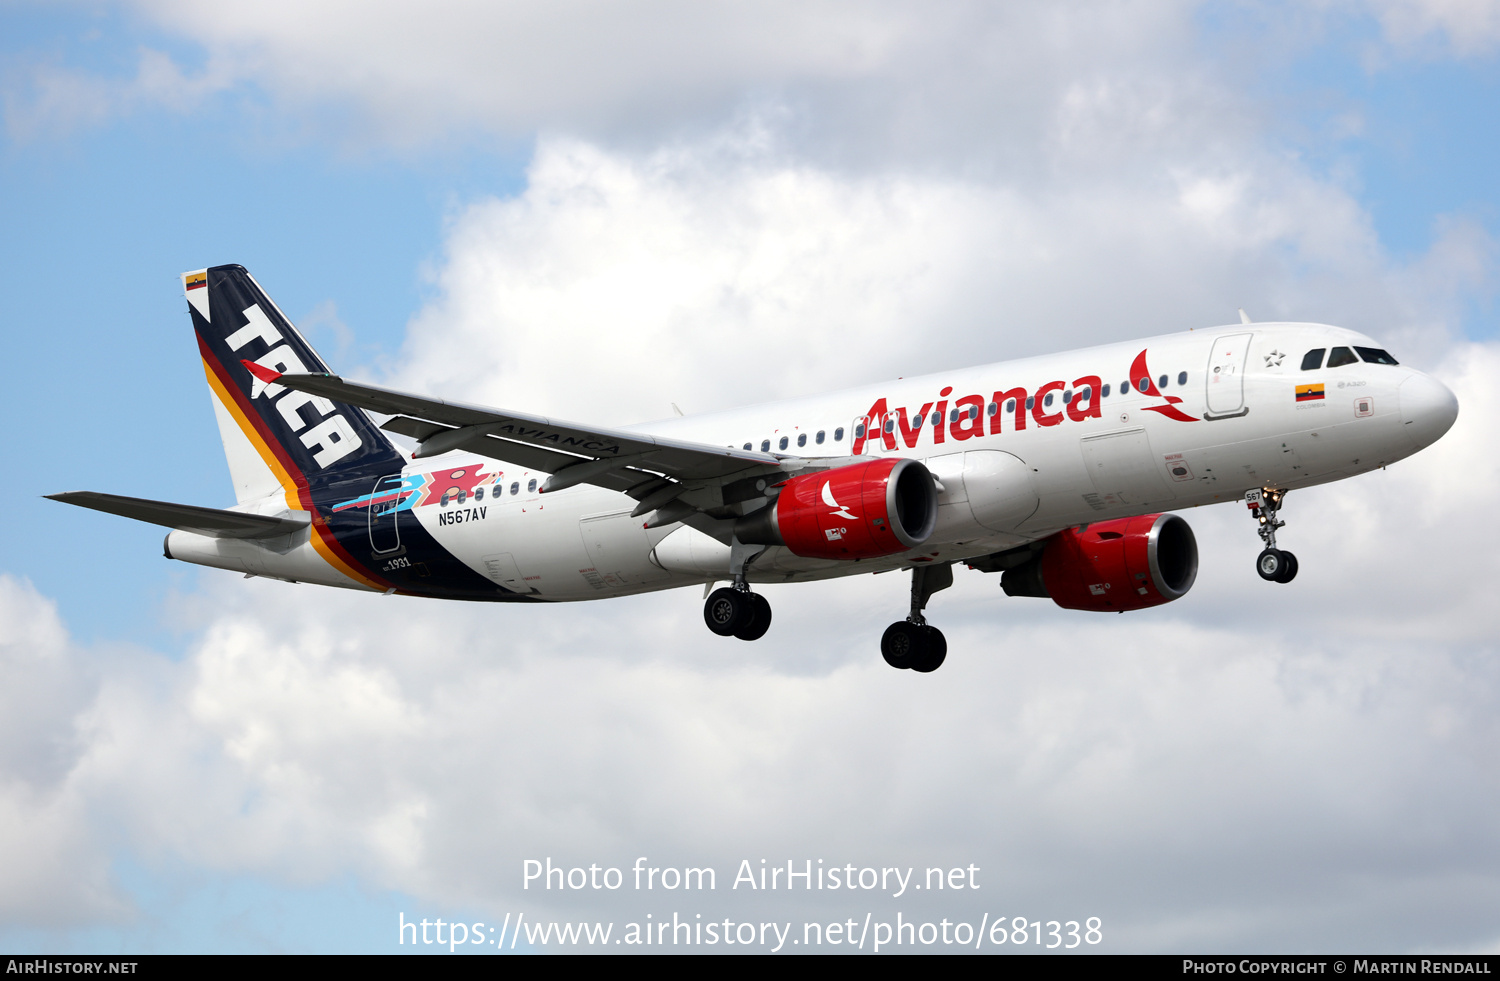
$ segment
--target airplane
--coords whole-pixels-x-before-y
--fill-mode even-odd
[[[1255,572],[1281,585],[1297,576],[1298,559],[1277,544],[1286,493],[1382,468],[1439,440],[1457,419],[1457,399],[1443,383],[1398,361],[1363,333],[1314,323],[1255,323],[1242,310],[1236,324],[898,380],[723,412],[610,428],[393,391],[335,376],[243,266],[221,265],[184,273],[182,281],[238,503],[223,510],[84,491],[47,495],[53,499],[166,526],[165,557],[254,576],[403,595],[500,602],[580,601],[703,584],[705,625],[716,635],[756,641],[771,627],[771,605],[751,585],[910,570],[910,611],[883,632],[881,654],[891,666],[927,674],[945,662],[947,641],[923,613],[932,595],[952,585],[954,564],[998,576],[1007,596],[1050,598],[1064,609],[1120,613],[1179,600],[1194,585],[1199,559],[1195,536],[1179,509],[1243,501],[1263,542]],[[389,433],[417,447],[408,456]]]

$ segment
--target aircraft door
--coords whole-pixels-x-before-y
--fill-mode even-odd
[[[377,553],[387,554],[401,549],[398,520],[399,509],[404,497],[405,478],[400,474],[378,478],[373,488],[371,504],[368,510],[369,534],[372,550]]]
[[[1216,338],[1211,351],[1206,378],[1207,419],[1233,417],[1243,415],[1248,411],[1244,405],[1244,375],[1252,333],[1243,333]]]

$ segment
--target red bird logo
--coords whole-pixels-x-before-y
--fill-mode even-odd
[[[1166,404],[1141,407],[1146,411],[1157,412],[1169,419],[1180,421],[1194,422],[1198,420],[1174,407],[1183,400],[1175,396],[1164,395],[1160,392],[1151,378],[1146,361],[1147,352],[1143,349],[1135,359],[1130,370],[1132,387],[1142,394],[1163,398]]]

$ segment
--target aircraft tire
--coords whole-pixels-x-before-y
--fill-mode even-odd
[[[753,594],[726,587],[714,591],[705,602],[704,609],[705,623],[712,632],[720,636],[733,636],[747,625],[754,615]]]
[[[1284,574],[1288,564],[1285,559],[1287,554],[1277,549],[1267,548],[1260,553],[1256,561],[1256,569],[1262,579],[1268,581],[1278,581],[1280,576]]]
[[[922,626],[927,635],[924,655],[918,662],[911,665],[912,670],[923,673],[929,673],[936,670],[943,664],[946,658],[947,647],[945,637],[940,630],[931,626]]]
[[[1298,570],[1298,561],[1294,553],[1282,551],[1285,567],[1282,572],[1277,575],[1276,581],[1283,584],[1291,582],[1297,574]]]
[[[922,626],[906,621],[899,621],[890,625],[882,636],[881,645],[881,654],[888,665],[899,669],[909,669],[922,662],[928,645],[928,635]]]
[[[768,630],[772,620],[772,611],[769,602],[763,595],[756,593],[750,593],[752,616],[745,626],[733,634],[736,638],[746,641],[752,641],[760,639]]]

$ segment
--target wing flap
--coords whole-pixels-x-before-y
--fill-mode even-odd
[[[461,449],[535,471],[552,474],[577,465],[591,462],[594,458],[569,454],[478,433],[470,438],[453,443],[451,449]],[[445,433],[457,433],[455,428],[406,416],[395,416],[382,425],[383,429],[423,441]],[[620,471],[611,471],[590,478],[587,482],[622,491],[638,485],[653,475],[624,471],[632,461],[622,461]]]
[[[43,496],[50,499],[167,527],[218,538],[256,539],[274,537],[287,534],[307,526],[310,520],[306,514],[295,517],[279,517],[208,508],[86,491],[76,491]]]

